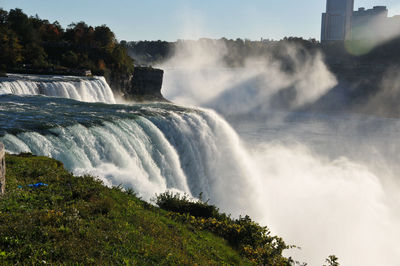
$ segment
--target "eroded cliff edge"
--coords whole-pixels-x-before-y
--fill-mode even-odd
[[[133,75],[111,75],[106,78],[115,95],[117,95],[125,100],[129,101],[142,102],[165,102],[167,101],[163,96],[161,92],[163,80],[164,71],[163,70],[150,67],[138,67],[136,66],[134,70]]]

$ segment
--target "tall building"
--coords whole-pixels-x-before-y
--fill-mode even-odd
[[[326,13],[322,13],[322,21],[321,42],[346,40],[351,38],[351,23],[352,15],[354,7],[354,0],[327,0]]]

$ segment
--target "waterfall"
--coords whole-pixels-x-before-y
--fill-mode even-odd
[[[52,106],[46,102],[41,106],[37,106],[37,113],[32,111],[33,105],[24,106],[29,112],[30,117],[40,116],[42,120],[40,124],[31,124],[29,130],[18,133],[0,133],[0,139],[10,153],[30,152],[34,154],[48,156],[62,161],[68,169],[76,174],[90,174],[100,178],[108,185],[119,185],[136,190],[147,201],[156,194],[168,190],[184,192],[195,197],[201,193],[224,210],[236,215],[243,214],[238,210],[245,211],[244,200],[240,195],[246,195],[245,191],[251,192],[251,170],[246,163],[246,157],[236,134],[225,121],[212,111],[191,109],[176,110],[176,106],[167,104],[150,106],[142,105],[142,109],[133,111],[134,106],[96,105],[80,104],[91,111],[91,119],[97,123],[87,124],[88,115],[84,116],[78,107],[73,107],[69,117],[78,123],[63,125],[56,120],[64,110],[59,113],[54,109],[60,109],[60,105],[71,106],[72,100],[54,99]],[[8,111],[5,116],[14,117],[13,127],[5,131],[12,132],[25,126],[14,121],[19,120],[26,124],[25,116],[10,113],[10,109],[18,109],[15,104],[4,104]],[[27,101],[40,105],[40,101],[20,97],[19,101]],[[114,116],[107,119],[103,117],[106,112]],[[237,197],[226,197],[226,195],[236,195]],[[6,96],[16,100],[16,96]],[[0,108],[0,119],[2,114]]]
[[[10,74],[5,78],[0,78],[0,94],[29,95],[41,95],[66,98],[87,102],[94,102],[115,103],[114,94],[104,78],[99,76],[91,77],[53,76],[23,75],[17,74]]]

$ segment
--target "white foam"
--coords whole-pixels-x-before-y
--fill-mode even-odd
[[[104,78],[96,76],[92,78],[60,76],[35,76],[25,75],[9,74],[7,78],[0,78],[0,94],[31,95],[41,95],[66,98],[89,102],[93,102],[116,103],[113,93],[111,89]]]

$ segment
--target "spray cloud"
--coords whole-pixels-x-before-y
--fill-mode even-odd
[[[395,161],[390,158],[400,150],[397,144],[393,145],[392,131],[398,132],[398,121],[370,120],[365,118],[335,117],[322,122],[312,120],[307,123],[282,124],[269,126],[270,120],[266,121],[266,135],[254,132],[259,126],[243,137],[253,139],[256,134],[258,141],[250,141],[246,151],[241,154],[252,167],[253,183],[257,190],[252,195],[257,199],[247,204],[257,208],[250,214],[264,224],[270,226],[273,232],[283,237],[289,243],[302,247],[301,251],[292,251],[291,255],[312,265],[324,264],[323,258],[331,254],[336,254],[344,265],[396,265],[400,251],[395,243],[400,235],[397,225],[399,221],[398,209],[400,201],[398,196],[399,186],[395,179],[398,168]],[[162,65],[166,72],[163,92],[166,98],[178,103],[210,107],[225,115],[245,114],[248,118],[254,115],[262,117],[277,107],[289,112],[317,100],[338,83],[335,77],[327,68],[320,53],[309,53],[296,44],[282,42],[278,44],[285,55],[283,60],[270,53],[262,57],[256,56],[246,57],[242,67],[227,68],[225,58],[233,52],[224,43],[213,40],[204,39],[199,41],[180,41],[172,59]],[[278,132],[272,138],[262,139],[272,132]],[[288,140],[281,137],[290,130]],[[252,128],[251,122],[243,127]]]
[[[276,105],[278,99],[281,107],[294,109],[315,101],[337,84],[336,78],[329,71],[323,61],[323,56],[318,52],[312,54],[295,44],[281,42],[281,53],[285,56],[284,60],[275,57],[272,53],[261,56],[246,57],[241,67],[227,68],[225,58],[229,54],[230,58],[235,57],[224,41],[219,40],[202,39],[198,41],[179,41],[173,57],[161,66],[166,70],[163,92],[167,98],[177,103],[210,107],[224,114],[233,114],[253,112],[266,112]],[[289,63],[291,70],[285,69]],[[236,57],[243,58],[242,54]]]

